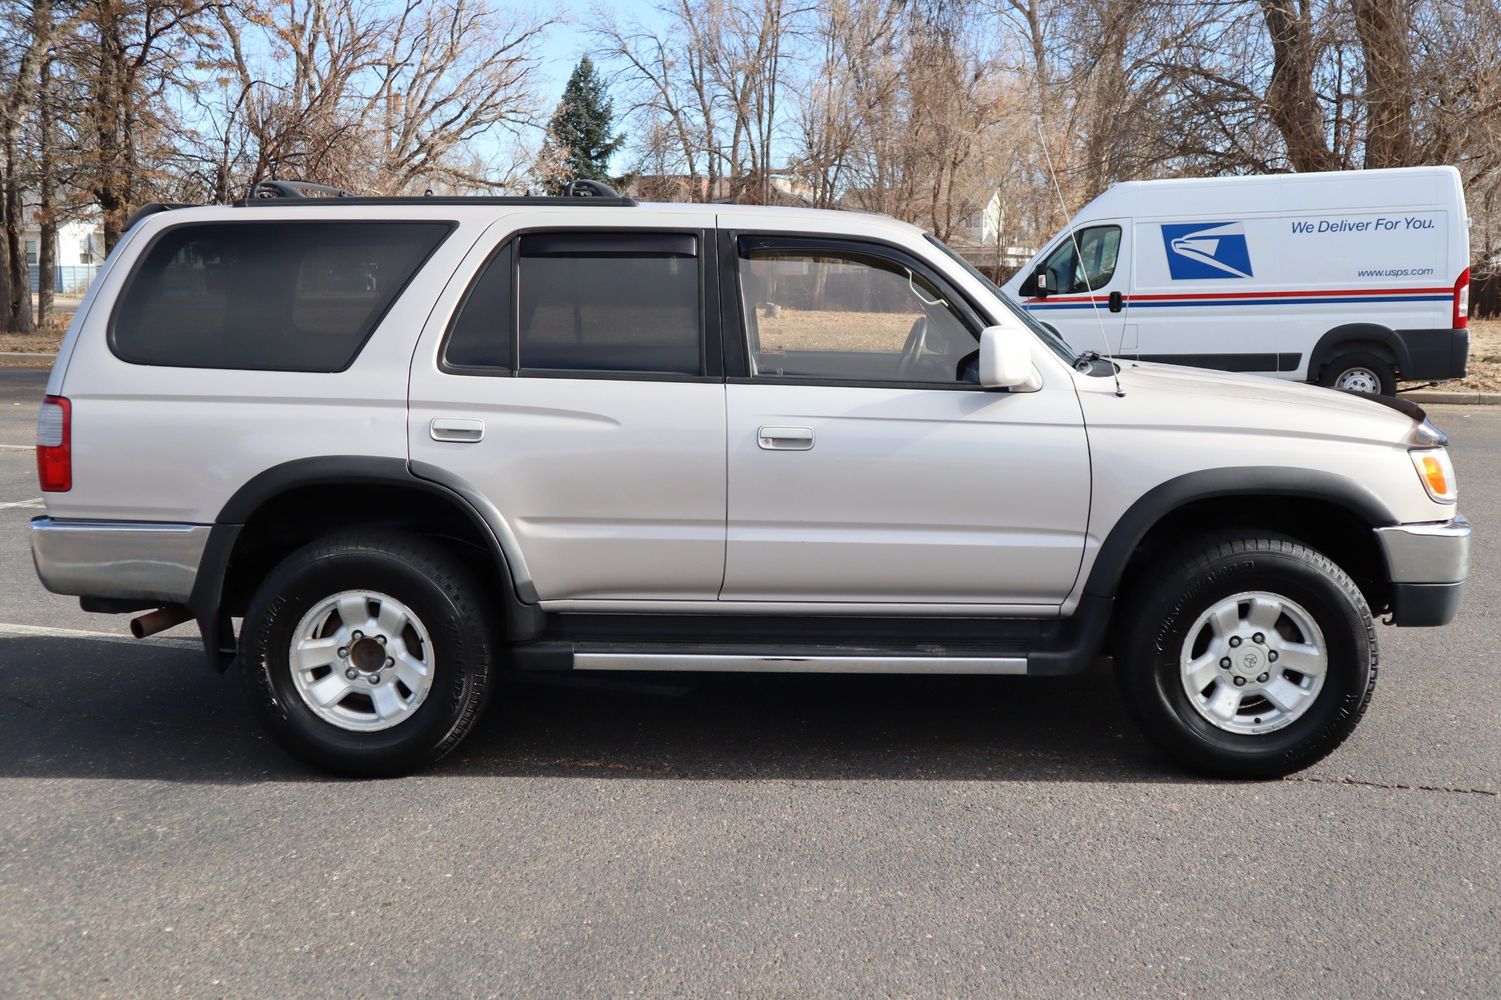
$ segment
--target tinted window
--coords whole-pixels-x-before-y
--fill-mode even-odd
[[[513,367],[512,346],[513,313],[512,276],[514,257],[513,245],[509,244],[492,257],[471,287],[454,320],[444,352],[444,360],[449,366],[509,369]]]
[[[960,380],[964,362],[979,349],[976,336],[951,308],[944,293],[900,262],[873,255],[798,249],[758,249],[741,258],[740,273],[746,325],[751,335],[753,375],[764,378],[805,377],[859,381],[953,382]]]
[[[412,275],[452,228],[446,223],[277,222],[195,224],[167,230],[150,248],[130,278],[112,319],[111,342],[116,355],[132,363],[183,367],[328,372],[346,369]]]
[[[691,235],[650,233],[574,234],[546,233],[522,237],[518,275],[519,362],[523,369],[700,374],[701,315],[697,239]]]

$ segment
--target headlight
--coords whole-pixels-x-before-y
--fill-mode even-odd
[[[1441,503],[1455,503],[1457,496],[1457,487],[1453,465],[1445,448],[1432,448],[1430,449],[1414,449],[1408,452],[1421,481],[1432,499]]]

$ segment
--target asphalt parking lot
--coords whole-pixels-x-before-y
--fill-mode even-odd
[[[1383,672],[1370,713],[1347,745],[1316,768],[1279,783],[1206,782],[1173,771],[1134,732],[1105,673],[1063,680],[758,676],[524,679],[504,684],[484,726],[453,756],[425,775],[385,783],[330,780],[291,761],[260,735],[242,704],[237,677],[207,670],[190,627],[141,643],[127,639],[124,618],[93,616],[42,590],[33,575],[24,526],[40,510],[30,443],[45,372],[0,368],[0,994],[17,996],[904,995],[1489,996],[1501,979],[1501,543],[1501,407],[1433,408],[1453,440],[1463,510],[1477,526],[1471,584],[1461,621],[1445,630],[1380,630]]]

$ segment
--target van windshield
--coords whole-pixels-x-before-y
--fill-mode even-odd
[[[1028,312],[1010,299],[997,284],[988,278],[972,264],[931,233],[923,233],[927,240],[984,285],[1000,303],[1067,363],[1072,367],[1078,360],[1078,356],[1059,335],[1033,318]]]

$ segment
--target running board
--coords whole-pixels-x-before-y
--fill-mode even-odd
[[[639,652],[575,652],[573,670],[590,670],[732,672],[774,672],[875,674],[1026,674],[1027,662],[1024,657],[831,655],[781,655],[665,653],[643,651]]]
[[[1061,619],[892,619],[840,617],[645,615],[550,615],[547,633],[540,639],[513,644],[509,650],[511,666],[519,670],[590,671],[737,672],[942,675],[957,674],[1059,676],[1083,672],[1099,658],[1113,601],[1085,596],[1072,616]]]

